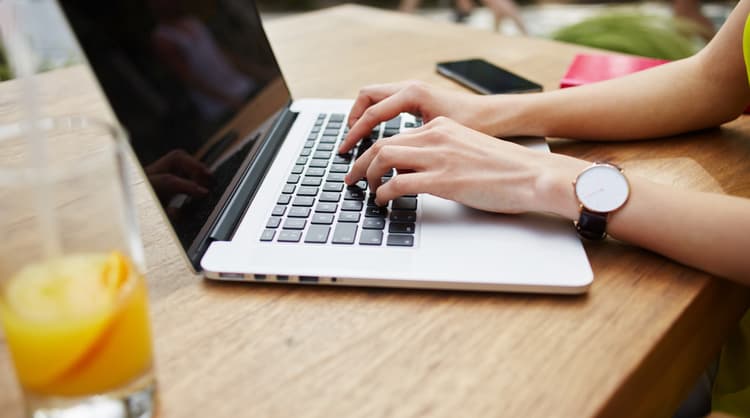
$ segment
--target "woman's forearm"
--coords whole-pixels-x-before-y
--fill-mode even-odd
[[[736,118],[745,106],[748,93],[741,88],[721,90],[720,85],[738,86],[738,83],[711,81],[703,73],[699,57],[693,57],[614,80],[539,94],[493,97],[493,107],[500,109],[513,109],[503,113],[494,121],[492,133],[498,136],[530,135],[603,140],[638,139],[660,137],[716,126]]]
[[[488,103],[495,111],[490,117],[489,127],[483,131],[497,136],[534,135],[601,140],[634,139],[660,137],[717,126],[737,117],[748,103],[750,92],[742,52],[742,30],[746,16],[750,10],[750,2],[739,4],[720,32],[701,52],[692,57],[619,78],[594,84],[537,94],[492,96],[487,98]]]
[[[646,248],[682,263],[750,286],[750,258],[747,253],[750,246],[750,200],[726,195],[680,190],[673,187],[654,183],[626,172],[631,188],[629,200],[620,210],[610,214],[608,221],[608,231],[614,238]],[[573,191],[572,181],[581,168],[573,158],[555,154],[547,169],[550,173],[538,184],[538,196],[545,201],[540,206],[542,210],[552,212],[575,221],[579,215],[579,207]]]

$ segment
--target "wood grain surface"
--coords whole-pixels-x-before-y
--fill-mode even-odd
[[[738,286],[669,261],[661,256],[612,240],[586,245],[596,279],[587,295],[573,297],[456,292],[211,283],[191,274],[141,177],[134,184],[146,252],[159,393],[159,417],[499,417],[668,416],[719,349],[724,337],[748,306],[748,292]],[[294,97],[354,97],[361,85],[412,78],[461,89],[434,73],[435,62],[479,56],[554,89],[574,54],[587,49],[543,40],[503,37],[495,34],[357,6],[345,6],[271,21],[266,28]],[[623,164],[627,170],[676,187],[750,197],[750,119],[743,117],[720,128],[661,140],[620,143],[584,143],[561,139],[550,139],[553,151],[590,159],[606,159]],[[87,68],[79,66],[39,76],[45,114],[81,113],[111,118]],[[0,341],[0,416],[22,416],[22,402],[4,342]],[[0,123],[19,119],[17,82],[0,84]]]

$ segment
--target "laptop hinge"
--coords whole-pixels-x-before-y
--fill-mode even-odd
[[[200,261],[212,241],[226,241],[231,239],[243,216],[264,178],[269,167],[280,148],[297,117],[298,113],[292,111],[287,106],[279,116],[252,160],[247,166],[240,182],[221,213],[213,227],[203,240],[198,250],[188,256],[195,269],[200,272]]]

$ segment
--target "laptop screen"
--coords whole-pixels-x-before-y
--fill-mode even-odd
[[[175,231],[186,251],[215,216],[237,181],[238,170],[255,150],[277,114],[291,98],[265,35],[254,2],[241,0],[61,0],[60,4],[91,65],[118,119],[128,132],[132,146]]]

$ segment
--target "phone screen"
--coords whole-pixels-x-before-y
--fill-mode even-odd
[[[471,59],[458,61],[437,63],[437,72],[483,94],[515,93],[537,91],[542,91],[542,86],[481,59]]]

